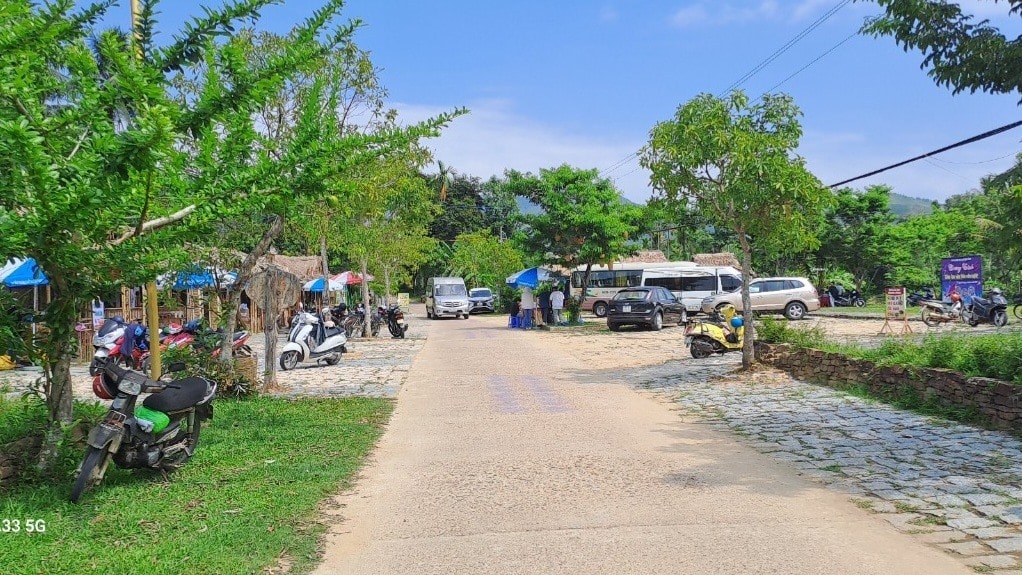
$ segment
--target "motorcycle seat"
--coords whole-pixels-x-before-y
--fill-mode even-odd
[[[200,377],[189,377],[173,382],[174,388],[168,388],[159,393],[148,396],[143,402],[144,407],[165,413],[183,410],[195,405],[203,399],[209,389],[206,380]]]
[[[340,334],[344,333],[344,329],[341,327],[327,327],[324,332],[326,338],[328,338]]]

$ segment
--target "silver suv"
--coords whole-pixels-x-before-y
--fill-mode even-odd
[[[789,320],[803,319],[807,312],[819,310],[820,306],[817,290],[806,277],[768,277],[754,279],[749,284],[751,306],[754,312],[782,312]],[[710,315],[725,304],[732,304],[738,311],[743,311],[741,289],[733,292],[713,295],[702,300],[701,311]]]

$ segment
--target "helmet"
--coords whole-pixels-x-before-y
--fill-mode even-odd
[[[1001,295],[1003,293],[1001,289],[999,288],[994,288],[991,290],[991,294]]]
[[[112,400],[116,394],[117,384],[111,380],[104,370],[104,371],[94,376],[92,387],[95,395],[101,399]]]
[[[952,302],[957,302],[961,301],[961,296],[957,293],[953,293],[949,296]]]
[[[734,316],[730,321],[731,326],[735,328],[737,328],[742,327],[743,323],[744,323],[742,318],[737,316]]]

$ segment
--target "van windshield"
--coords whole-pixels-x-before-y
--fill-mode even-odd
[[[467,295],[466,287],[462,284],[441,284],[435,286],[435,296],[452,296]]]

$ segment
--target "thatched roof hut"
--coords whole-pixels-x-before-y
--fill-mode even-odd
[[[271,263],[294,275],[303,283],[310,280],[322,277],[323,273],[322,269],[322,258],[318,256],[290,256],[278,254],[265,254],[259,261],[256,267]]]
[[[719,266],[717,267],[730,266],[737,269],[741,269],[741,264],[732,252],[721,252],[720,253],[696,254],[693,256],[693,260],[696,264],[706,266]]]
[[[620,263],[666,263],[669,261],[665,256],[663,252],[659,250],[644,250],[638,251],[635,255],[624,257],[619,260]]]

